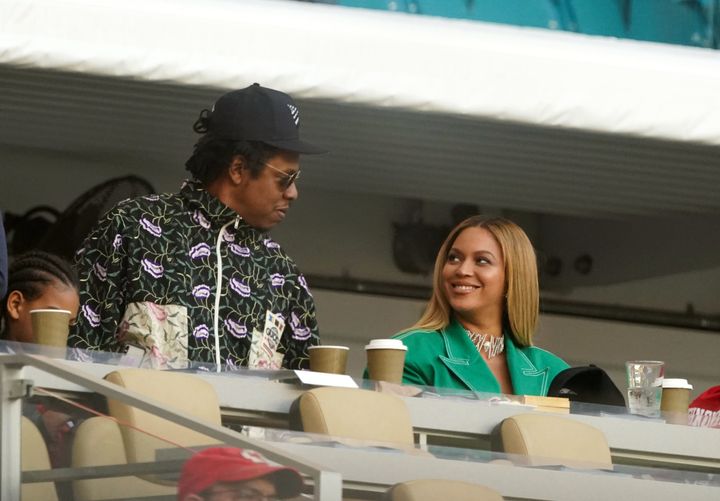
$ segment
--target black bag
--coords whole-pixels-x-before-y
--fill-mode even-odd
[[[564,397],[573,402],[579,402],[626,407],[625,399],[622,393],[603,369],[591,364],[590,366],[572,367],[562,371],[552,380],[547,396]]]

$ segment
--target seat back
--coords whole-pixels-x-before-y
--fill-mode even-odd
[[[123,439],[119,425],[111,419],[100,417],[93,417],[80,424],[76,431],[72,451],[72,467],[79,467],[125,464],[127,460]],[[165,495],[170,496],[176,493],[176,486],[161,485],[135,476],[130,477],[113,477],[98,479],[77,480],[73,484],[74,497],[75,501],[94,501],[124,498]]]
[[[595,0],[567,0],[566,5],[570,13],[575,30],[585,34],[619,37],[626,37],[628,29],[627,25],[629,14],[626,12],[622,2],[598,2]]]
[[[445,499],[455,501],[502,501],[503,497],[496,491],[484,486],[462,481],[435,479],[423,479],[404,482],[396,484],[385,493],[385,501],[435,501]]]
[[[606,438],[602,432],[590,425],[561,416],[538,414],[520,414],[503,420],[499,427],[499,436],[504,453],[523,456],[526,464],[533,466],[550,465],[563,465],[568,467],[590,469],[613,469],[610,451]]]
[[[631,5],[630,29],[628,34],[629,38],[667,43],[679,44],[695,46],[712,46],[712,31],[700,2],[669,0],[632,0]]]
[[[186,447],[216,443],[216,440],[116,400],[108,400],[109,415],[128,426],[121,426],[111,419],[100,417],[88,419],[78,427],[73,445],[72,463],[74,467],[96,466],[156,461],[156,450],[174,447],[169,443],[132,428],[145,431]],[[221,425],[221,417],[218,399],[213,386],[194,375],[145,369],[123,369],[109,373],[105,379],[127,389],[147,396],[160,403],[167,404],[167,409],[186,413],[211,424]],[[73,487],[76,501],[119,499],[160,495],[173,496],[177,489],[166,480],[149,475],[141,477],[115,477],[75,481]]]
[[[520,0],[487,0],[480,2],[474,2],[470,10],[470,16],[473,20],[540,28],[557,29],[563,28],[560,13],[555,3],[550,0],[538,0],[534,1]]]
[[[21,422],[21,471],[50,470],[51,466],[47,447],[41,433],[32,421],[23,416]],[[57,501],[58,497],[54,483],[50,482],[44,482],[42,483],[22,484],[21,489],[21,499],[29,501],[38,500]]]
[[[168,409],[186,413],[211,424],[221,425],[221,414],[217,396],[212,385],[196,376],[174,372],[143,369],[124,369],[109,373],[105,379],[127,389],[146,395],[159,402],[167,405]],[[108,400],[108,407],[110,415],[135,427],[168,439],[187,447],[217,443],[217,441],[202,434],[115,400]],[[167,442],[154,438],[128,427],[122,426],[121,431],[128,462],[137,462],[154,461],[157,449],[171,447]]]
[[[299,413],[299,418],[304,432],[326,434],[366,441],[387,442],[413,446],[412,424],[409,412],[404,402],[397,396],[366,390],[329,387],[323,387],[304,392],[297,401],[295,412]]]

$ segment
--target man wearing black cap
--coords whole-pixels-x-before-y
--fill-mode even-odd
[[[71,347],[108,351],[132,350],[147,366],[159,368],[184,368],[191,362],[206,362],[219,367],[304,368],[308,364],[307,348],[319,343],[314,304],[305,280],[290,257],[265,232],[283,220],[298,193],[299,155],[324,151],[299,139],[299,110],[289,95],[256,84],[221,96],[211,111],[203,109],[193,129],[202,134],[185,166],[194,179],[186,182],[179,193],[144,197],[122,202],[102,219],[78,253],[77,262],[81,279],[81,313],[68,341]]]

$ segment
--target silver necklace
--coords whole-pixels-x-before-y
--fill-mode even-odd
[[[478,333],[467,330],[466,331],[470,339],[476,347],[479,352],[485,351],[488,358],[492,358],[500,354],[504,351],[504,336],[492,336],[486,333]]]

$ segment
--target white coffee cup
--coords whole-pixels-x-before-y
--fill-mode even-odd
[[[675,424],[687,424],[689,401],[690,403],[690,395],[693,387],[686,379],[676,378],[667,378],[663,380],[663,387],[661,405],[661,410],[665,415],[666,421]]]
[[[400,340],[394,339],[373,339],[365,348],[367,356],[367,366],[370,379],[400,384],[402,381],[405,357],[407,348]]]

